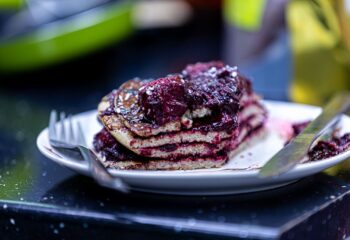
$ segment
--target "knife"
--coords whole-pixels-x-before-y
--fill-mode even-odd
[[[340,119],[343,113],[349,110],[350,106],[350,92],[343,92],[336,95],[327,103],[322,112],[316,119],[309,123],[305,129],[297,136],[293,139],[282,149],[275,155],[260,169],[259,174],[260,177],[271,177],[280,175],[290,170],[298,164],[306,155],[313,143],[328,129],[336,124]]]

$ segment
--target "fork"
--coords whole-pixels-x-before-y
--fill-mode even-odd
[[[102,163],[98,156],[91,149],[87,148],[85,137],[81,126],[80,122],[73,123],[71,116],[67,118],[65,113],[63,112],[60,113],[60,119],[58,123],[57,118],[57,112],[53,109],[50,114],[49,127],[49,139],[51,146],[62,153],[71,156],[74,154],[75,158],[77,154],[87,162],[88,164],[91,175],[96,182],[105,187],[111,188],[126,193],[129,191],[129,187],[119,178],[117,178],[111,175]],[[59,129],[56,127],[59,126]],[[60,130],[60,133],[57,131]]]

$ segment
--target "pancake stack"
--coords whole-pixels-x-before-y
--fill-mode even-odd
[[[95,150],[101,155],[106,166],[121,169],[177,170],[183,170],[220,167],[226,163],[229,157],[233,156],[247,141],[262,132],[267,115],[263,106],[259,103],[260,99],[252,90],[250,81],[238,73],[237,67],[231,67],[219,62],[189,64],[182,72],[154,80],[133,79],[126,82],[118,88],[103,98],[98,107],[98,117],[105,127],[95,136],[94,143]]]

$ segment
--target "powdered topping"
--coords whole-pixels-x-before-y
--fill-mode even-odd
[[[223,62],[219,61],[210,61],[212,62],[205,63],[201,63],[201,62],[193,64],[190,64],[186,66],[182,73],[186,76],[190,76],[194,77],[195,76],[200,75],[204,72],[206,72],[210,69],[212,68],[215,69],[219,69],[224,67],[225,66]]]
[[[233,67],[227,66],[219,68],[213,66],[203,71],[193,71],[196,66],[192,66],[192,73],[183,72],[186,83],[186,95],[189,106],[192,111],[198,108],[205,107],[217,111],[221,111],[231,115],[237,113],[239,108],[239,101],[242,95],[242,85],[238,77],[237,67]],[[202,69],[203,69],[203,65],[197,65]]]

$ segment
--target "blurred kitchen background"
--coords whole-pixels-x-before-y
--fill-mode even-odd
[[[229,65],[238,65],[240,70],[253,80],[255,90],[268,99],[287,100],[320,105],[336,92],[350,88],[349,54],[350,48],[350,1],[346,0],[205,0],[34,0],[0,0],[0,100],[15,98],[39,104],[48,108],[55,106],[76,106],[72,109],[85,110],[95,108],[97,103],[102,96],[125,81],[133,77],[154,78],[179,71],[188,63],[223,59]]]

